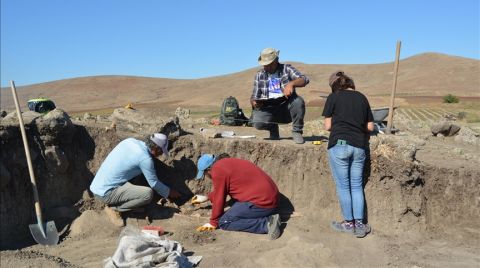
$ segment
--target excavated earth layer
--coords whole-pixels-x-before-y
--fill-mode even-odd
[[[184,193],[184,198],[175,204],[165,204],[155,222],[172,229],[173,238],[204,257],[201,266],[207,267],[242,266],[280,267],[303,266],[394,266],[417,265],[424,267],[450,264],[465,265],[479,264],[479,228],[472,225],[472,220],[480,217],[479,170],[465,168],[451,169],[423,165],[415,159],[415,152],[398,146],[394,138],[388,139],[372,138],[370,155],[365,168],[365,189],[368,221],[373,227],[373,233],[365,239],[357,239],[332,233],[328,221],[341,218],[334,185],[329,168],[326,146],[294,145],[289,140],[276,142],[260,140],[222,139],[210,139],[197,135],[184,133],[171,137],[170,158],[156,161],[157,172],[162,181]],[[104,258],[113,255],[119,231],[110,226],[102,213],[102,204],[93,199],[88,187],[104,158],[118,142],[129,135],[104,126],[73,124],[65,113],[39,118],[27,120],[27,132],[45,221],[54,220],[62,236],[58,248],[36,246],[29,232],[28,225],[36,222],[30,181],[18,123],[3,121],[0,127],[1,147],[0,213],[1,259],[4,265],[26,265],[43,263],[47,266],[98,266]],[[282,195],[280,211],[285,222],[282,236],[278,241],[251,243],[258,236],[218,231],[208,234],[199,234],[192,230],[198,225],[208,221],[209,207],[195,210],[184,202],[194,194],[209,192],[211,185],[209,181],[194,181],[196,160],[203,153],[227,153],[231,156],[250,160],[262,168],[275,180]],[[342,246],[351,255],[359,248],[363,258],[346,258],[336,250]],[[103,239],[97,251],[87,250],[98,237]],[[139,219],[128,219],[126,224],[141,225],[148,224]],[[73,247],[89,253],[80,259]],[[415,252],[417,257],[408,257]]]

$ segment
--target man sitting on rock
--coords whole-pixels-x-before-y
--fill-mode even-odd
[[[203,178],[204,175],[212,180],[213,190],[208,197],[212,204],[212,213],[209,222],[196,229],[199,231],[211,231],[218,227],[224,230],[235,231],[241,231],[262,234],[268,233],[270,239],[277,239],[280,235],[280,219],[279,214],[275,214],[279,201],[279,194],[277,186],[271,178],[262,170],[251,162],[246,160],[231,158],[227,155],[220,155],[219,157],[209,154],[203,154],[198,161],[198,170],[197,179]],[[227,194],[236,202],[225,213],[224,210]]]
[[[105,210],[111,221],[117,226],[123,226],[124,223],[120,213],[128,211],[149,204],[153,198],[153,189],[163,197],[175,199],[181,197],[177,190],[171,189],[158,180],[152,157],[157,157],[163,154],[168,155],[168,140],[165,134],[155,133],[143,141],[132,138],[128,138],[120,142],[109,154],[100,167],[91,184],[90,189],[95,196],[107,204]],[[132,184],[128,181],[141,174],[142,172],[151,188]]]

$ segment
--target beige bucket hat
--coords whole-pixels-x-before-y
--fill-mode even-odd
[[[266,48],[262,50],[260,55],[258,58],[258,63],[261,65],[267,65],[273,62],[279,55],[279,53],[280,51],[273,48]]]

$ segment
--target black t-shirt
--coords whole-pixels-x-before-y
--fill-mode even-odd
[[[329,149],[335,145],[339,139],[346,141],[348,145],[364,149],[368,144],[369,134],[367,128],[367,122],[373,122],[373,115],[367,98],[360,92],[352,90],[342,90],[335,93],[331,93],[328,97],[322,114],[323,116],[332,118],[332,124],[328,147]]]

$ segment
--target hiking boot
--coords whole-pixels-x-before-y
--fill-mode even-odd
[[[358,238],[362,238],[366,236],[367,234],[371,232],[371,228],[368,224],[364,224],[362,220],[355,220],[355,228],[354,235]]]
[[[302,135],[302,133],[298,132],[292,132],[292,136],[293,140],[296,144],[302,144],[304,143],[304,139]]]
[[[280,227],[281,221],[280,223],[280,218],[279,214],[275,214],[268,217],[267,227],[268,233],[270,240],[274,240],[278,238],[280,235],[281,234]]]
[[[120,212],[117,211],[107,206],[106,206],[104,210],[107,215],[109,219],[114,225],[118,227],[122,227],[124,226],[124,222],[121,216]]]
[[[277,124],[274,124],[270,130],[269,131],[270,135],[269,136],[269,140],[278,140],[280,139],[279,132],[279,128]]]
[[[349,233],[354,234],[355,229],[354,224],[353,222],[344,221],[339,223],[340,222],[333,221],[331,224],[331,226],[335,231]]]

